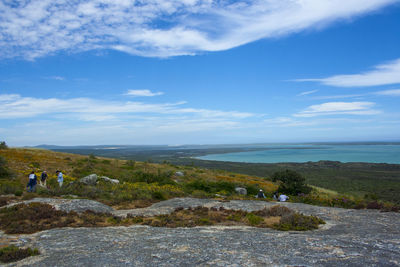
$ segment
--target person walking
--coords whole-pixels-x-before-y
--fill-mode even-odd
[[[63,175],[61,171],[57,170],[56,172],[57,176],[57,180],[59,184],[59,187],[62,187],[63,181]]]
[[[45,171],[43,171],[41,175],[41,178],[39,182],[40,184],[40,186],[46,187],[46,181],[48,177],[47,172]]]
[[[29,181],[27,185],[27,191],[30,192],[35,192],[36,188],[37,181],[37,177],[35,173],[34,172],[33,170],[29,175]]]

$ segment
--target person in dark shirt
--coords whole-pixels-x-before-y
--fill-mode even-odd
[[[46,171],[43,171],[41,175],[41,178],[39,182],[41,186],[46,187],[46,181],[48,177],[48,175]]]
[[[266,198],[262,190],[263,189],[260,189],[256,197],[259,198]]]

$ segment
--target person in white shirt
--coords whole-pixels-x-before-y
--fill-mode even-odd
[[[278,197],[278,201],[282,202],[286,202],[289,198],[289,197],[283,194],[282,194]]]
[[[56,172],[57,176],[57,180],[59,184],[60,187],[62,187],[63,181],[63,175],[61,171],[57,170]]]

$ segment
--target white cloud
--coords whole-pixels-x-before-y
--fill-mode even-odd
[[[255,114],[245,112],[198,109],[181,107],[185,102],[170,103],[152,104],[140,102],[119,102],[103,101],[87,98],[77,98],[67,99],[47,98],[49,99],[26,97],[22,97],[18,95],[10,95],[4,94],[0,96],[0,119],[27,118],[43,115],[50,115],[61,114],[65,115],[72,114],[80,114],[79,118],[86,121],[89,120],[100,121],[108,119],[114,119],[117,114],[138,114],[143,113],[164,115],[173,114],[197,116],[201,118],[216,118],[239,119],[243,119],[255,116]]]
[[[391,89],[393,90],[388,90],[378,91],[373,94],[379,95],[388,96],[400,96],[400,89]]]
[[[325,115],[373,115],[381,113],[381,111],[372,109],[372,108],[376,104],[372,102],[328,102],[323,104],[313,105],[310,106],[304,110],[294,115],[296,117],[311,117]]]
[[[141,89],[139,90],[128,90],[126,94],[126,95],[138,97],[149,97],[161,95],[165,94],[162,92],[151,92],[150,90],[146,89]]]
[[[0,58],[19,57],[31,59],[55,53],[59,51],[75,52],[104,49],[113,49],[123,51],[134,55],[164,57],[179,55],[190,55],[205,51],[216,51],[225,50],[264,38],[271,38],[298,32],[306,29],[323,27],[337,20],[344,20],[373,11],[397,2],[397,0],[257,0],[236,1],[192,0],[179,1],[173,0],[152,0],[148,1],[108,0],[69,1],[33,0],[28,2],[16,2],[4,1],[0,2]]]
[[[313,97],[313,99],[321,99],[319,100],[328,99],[335,99],[352,98],[358,98],[369,95],[367,94],[347,94],[345,95],[335,95],[325,96],[321,96]]]
[[[47,79],[57,80],[60,81],[64,81],[65,79],[65,77],[59,76],[49,76],[51,77],[47,77]]]
[[[376,86],[392,84],[400,84],[400,58],[391,62],[381,65],[375,66],[374,70],[369,71],[359,74],[341,75],[337,75],[325,78],[319,79],[298,79],[295,81],[307,81],[318,82],[326,85],[338,87],[351,87],[372,86]]]
[[[312,94],[318,92],[318,90],[311,90],[309,91],[302,92],[298,94],[296,95],[298,96],[303,96]]]

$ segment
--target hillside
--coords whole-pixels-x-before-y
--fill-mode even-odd
[[[265,192],[267,199],[271,200],[273,192],[278,189],[279,183],[273,183],[269,177],[264,177],[234,173],[228,171],[189,166],[179,166],[168,163],[160,164],[145,162],[136,162],[132,160],[124,160],[64,153],[41,149],[33,149],[12,148],[0,150],[0,155],[5,161],[10,173],[0,179],[0,194],[14,194],[23,199],[28,199],[37,196],[58,197],[71,195],[96,200],[119,209],[125,208],[144,207],[156,202],[176,197],[188,196],[206,198],[243,199],[254,199],[254,195],[261,189]],[[361,197],[357,194],[341,194],[337,192],[314,186],[311,194],[290,195],[290,201],[301,202],[318,205],[351,208],[375,208],[389,210],[398,210],[397,206],[390,202],[377,202],[374,194]],[[25,187],[28,180],[28,175],[33,169],[39,178],[41,171],[45,170],[49,173],[48,188],[37,187],[37,193],[27,193]],[[90,174],[94,174],[120,180],[118,184],[101,181],[95,185],[87,185],[76,182],[81,178]],[[55,174],[55,170],[61,170],[64,175],[64,186],[59,188]],[[240,195],[235,191],[236,187],[246,188],[247,195]],[[325,172],[320,172],[322,178]],[[290,169],[290,164],[285,167]],[[252,172],[251,167],[247,172]],[[341,184],[341,179],[336,181]]]
[[[0,180],[1,194],[15,194],[19,195],[25,190],[25,186],[28,180],[28,174],[34,170],[38,177],[44,169],[49,173],[48,190],[37,186],[37,193],[29,195],[53,196],[72,195],[98,200],[110,205],[131,206],[131,207],[148,205],[153,202],[180,196],[211,197],[218,195],[229,197],[241,197],[234,192],[237,186],[246,188],[249,195],[255,195],[259,189],[263,189],[269,197],[277,189],[277,185],[263,178],[252,176],[185,166],[177,166],[169,164],[156,164],[145,162],[139,162],[63,153],[40,149],[0,149],[0,156],[6,159],[8,168],[14,175],[12,179],[6,177]],[[114,184],[103,182],[94,186],[83,186],[73,181],[93,173],[119,180],[120,184]],[[64,175],[64,186],[59,189],[56,179],[55,170],[61,170]],[[23,193],[28,197],[28,193]]]

